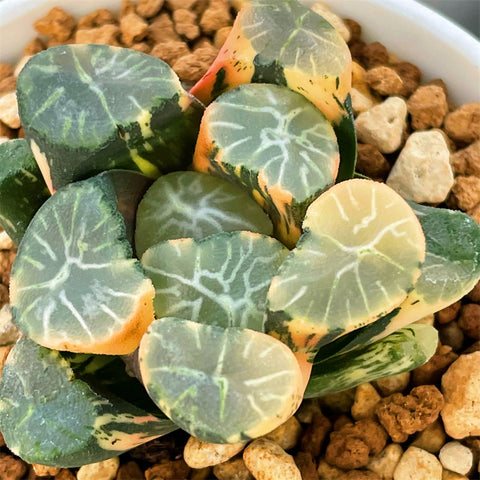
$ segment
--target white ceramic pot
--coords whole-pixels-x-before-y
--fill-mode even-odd
[[[362,25],[365,41],[380,41],[393,53],[405,60],[415,64],[422,70],[425,80],[442,78],[449,88],[452,100],[458,104],[480,100],[480,42],[471,35],[450,21],[414,0],[323,0],[341,16],[354,19]],[[122,0],[0,0],[0,62],[13,63],[21,57],[23,46],[36,35],[31,24],[55,6],[60,6],[74,15],[82,15],[101,7],[118,10]],[[307,4],[316,0],[301,0]],[[448,0],[454,2],[459,0]]]

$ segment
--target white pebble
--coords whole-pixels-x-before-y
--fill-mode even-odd
[[[119,457],[114,457],[104,461],[96,463],[85,465],[80,467],[77,473],[77,480],[112,480],[116,477],[117,471],[119,467]]]
[[[12,239],[9,236],[6,231],[1,231],[0,234],[0,250],[9,250],[13,248],[14,246]]]
[[[450,162],[450,151],[441,132],[429,131],[416,132],[410,135],[404,147],[400,153],[387,179],[386,183],[405,198],[420,203],[436,203],[444,201],[447,197],[454,183],[453,171]]]
[[[257,480],[302,480],[300,472],[294,461],[292,456],[286,453],[279,445],[272,441],[264,438],[259,438],[251,443],[244,451],[243,458],[246,466]]]
[[[15,92],[11,92],[0,96],[0,120],[6,125],[11,128],[16,129],[21,126],[18,108],[16,93]]]
[[[184,459],[188,466],[198,469],[219,464],[228,460],[244,449],[246,443],[224,444],[216,444],[203,441],[195,437],[191,436],[186,443],[184,450]]]
[[[398,97],[389,97],[385,101],[358,115],[355,124],[358,140],[363,143],[371,144],[377,147],[383,153],[392,153],[400,147],[406,127],[407,107],[406,101]]]
[[[382,452],[378,455],[370,458],[367,468],[379,475],[382,480],[392,480],[395,469],[398,464],[403,453],[403,450],[400,444],[393,443],[386,446]]]
[[[436,456],[426,451],[416,447],[409,447],[404,453],[401,458],[395,469],[393,477],[394,480],[442,480],[442,466]]]
[[[473,465],[473,454],[471,450],[457,441],[452,441],[445,444],[441,449],[439,453],[439,459],[445,469],[464,475],[466,475],[471,469]]]

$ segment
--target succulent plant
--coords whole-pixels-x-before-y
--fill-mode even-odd
[[[433,327],[412,323],[462,297],[480,279],[480,227],[464,214],[408,203],[387,186],[367,179],[352,179],[355,162],[355,133],[348,105],[350,58],[345,43],[327,22],[294,0],[251,0],[240,13],[231,34],[207,75],[192,89],[207,106],[200,128],[201,104],[182,89],[179,80],[163,62],[134,51],[97,45],[55,47],[33,57],[19,76],[18,102],[27,140],[7,142],[0,147],[0,184],[10,198],[0,197],[0,223],[20,244],[11,275],[12,318],[25,336],[12,348],[0,380],[0,428],[9,447],[27,461],[66,468],[101,461],[180,427],[208,442],[244,442],[272,431],[294,413],[303,398],[319,396],[416,367],[427,361],[435,351],[438,335]],[[139,365],[136,379],[125,364],[133,358]]]

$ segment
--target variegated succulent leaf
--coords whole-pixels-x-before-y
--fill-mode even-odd
[[[263,331],[267,293],[272,279],[286,255],[288,251],[281,243],[270,237],[250,232],[232,232],[215,234],[200,240],[190,238],[171,240],[159,243],[146,251],[142,258],[142,264],[153,282],[155,289],[154,309],[157,318],[173,316],[201,323],[225,327],[237,327]]]
[[[388,186],[368,180],[354,179],[336,185],[323,194],[309,207],[303,226],[305,232],[297,246],[287,257],[269,288],[266,332],[278,337],[296,351],[306,353],[312,357],[320,347],[349,332],[374,322],[400,305],[412,289],[420,273],[420,267],[425,257],[425,239],[419,222],[409,205]]]
[[[321,110],[329,120],[338,123],[345,114],[344,102],[351,86],[351,57],[348,47],[340,35],[328,21],[296,0],[252,0],[245,5],[236,17],[232,30],[214,62],[205,75],[190,91],[205,104],[227,90],[245,83],[272,83],[285,86],[303,95]]]
[[[154,289],[151,282],[146,276],[139,262],[131,257],[132,249],[126,237],[126,230],[123,218],[117,209],[117,198],[111,181],[102,175],[64,187],[43,204],[28,227],[14,262],[10,282],[10,296],[14,321],[24,334],[45,347],[76,352],[108,354],[123,354],[132,352],[138,345],[143,334],[153,319],[153,303]]]
[[[304,388],[299,366],[291,350],[279,341],[263,333],[247,329],[218,327],[170,317],[155,320],[142,340],[139,353],[141,374],[148,393],[161,410],[178,425],[192,435],[205,441],[216,443],[237,443],[266,434],[287,420],[296,410],[300,404]]]
[[[137,51],[104,45],[64,45],[50,48],[32,57],[20,73],[17,83],[19,110],[25,133],[49,189],[53,191],[67,184],[113,168],[135,170],[156,179],[161,173],[183,168],[189,165],[202,110],[197,102],[184,91],[176,74],[162,60]]]
[[[244,230],[271,235],[273,228],[271,221],[258,204],[251,198],[246,190],[226,180],[197,172],[187,171],[183,172],[174,172],[164,176],[155,181],[142,200],[138,208],[136,230],[136,251],[139,258],[150,247],[162,241],[179,238],[193,238],[198,240],[216,233]]]
[[[31,220],[38,209],[47,199],[50,195],[34,157],[25,139],[14,139],[0,144],[0,225],[7,233],[16,245],[19,244]]]
[[[434,313],[446,307],[459,300],[471,290],[480,279],[480,227],[474,219],[462,212],[425,206],[409,201],[410,205],[421,223],[426,239],[426,258],[421,270],[421,274],[412,291],[400,306],[400,312],[391,320],[385,330],[372,338],[375,340],[426,316]]]
[[[40,346],[29,339],[23,338],[14,346],[7,359],[0,382],[0,428],[10,450],[27,462],[62,467],[74,467],[97,462],[119,455],[132,448],[175,430],[176,426],[160,412],[148,398],[141,383],[126,374],[122,362],[118,357],[96,356],[77,354],[63,354]],[[147,408],[138,407],[136,401]]]
[[[411,370],[427,362],[435,353],[438,343],[438,332],[433,326],[418,324],[397,330],[381,340],[353,351],[320,360],[313,365],[312,372],[305,394],[305,398],[319,397],[324,395],[338,392],[352,388],[362,383],[369,382]]]
[[[241,86],[222,95],[208,107],[202,120],[193,163],[194,169],[228,179],[245,187],[270,216],[274,224],[275,236],[289,247],[294,247],[301,233],[301,226],[307,207],[317,196],[334,183],[338,171],[339,159],[338,146],[333,128],[322,113],[302,96],[283,87],[264,84],[250,84]]]

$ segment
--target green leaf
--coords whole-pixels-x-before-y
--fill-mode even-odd
[[[10,283],[10,295],[14,322],[26,336],[49,348],[87,353],[124,354],[132,352],[138,345],[143,334],[153,319],[153,285],[145,275],[138,260],[131,258],[132,250],[126,238],[125,222],[117,209],[117,198],[111,181],[103,175],[72,184],[56,192],[38,211],[26,232],[13,265]]]
[[[271,221],[258,204],[251,198],[246,190],[226,180],[196,172],[173,172],[158,179],[147,192],[140,204],[137,212],[136,239],[136,251],[139,258],[150,247],[162,241],[179,238],[193,238],[197,240],[216,233],[244,230],[271,235],[273,228]]]
[[[427,325],[417,324],[399,330],[372,344],[350,352],[324,359],[314,364],[311,376],[305,392],[305,398],[312,398],[349,389],[365,382],[369,382],[411,370],[427,362],[435,352],[438,344],[438,333],[435,328]]]
[[[23,139],[15,139],[0,144],[0,224],[11,238],[15,244],[19,244],[34,214],[50,195],[27,142]]]
[[[338,174],[336,180],[337,183],[354,177],[357,154],[357,140],[353,113],[350,94],[348,94],[344,106],[346,113],[342,116],[340,121],[334,122],[333,125],[339,147],[340,157],[340,162]]]
[[[286,421],[296,410],[300,404],[303,391],[302,377],[299,366],[292,352],[283,344],[270,336],[249,329],[225,328],[201,324],[176,318],[163,318],[154,321],[142,340],[139,353],[141,373],[148,392],[156,404],[178,425],[192,435],[208,442],[219,443],[235,443],[248,440],[267,433]]]
[[[308,205],[321,193],[334,183],[339,165],[339,152],[334,130],[323,114],[302,96],[284,87],[262,84],[251,84],[241,86],[222,95],[208,107],[203,117],[193,163],[195,170],[213,174],[244,186],[271,217],[275,230],[275,236],[289,247],[294,247],[301,233],[301,225]]]
[[[171,316],[188,319],[197,322],[225,327],[239,327],[263,331],[267,292],[272,279],[286,255],[287,250],[281,243],[270,237],[250,232],[218,233],[201,240],[189,239],[178,239],[160,243],[146,251],[142,258],[142,264],[155,285],[154,307],[157,318]]]
[[[26,65],[18,77],[17,90],[20,116],[26,135],[49,188],[53,191],[67,184],[113,168],[135,170],[155,178],[163,172],[184,168],[190,163],[202,111],[198,103],[184,91],[176,74],[161,60],[134,50],[102,45],[61,45],[38,53]]]
[[[143,386],[136,380],[126,375],[120,359],[113,357],[65,354],[39,346],[29,339],[23,338],[14,346],[7,359],[0,382],[0,428],[9,449],[27,462],[62,467],[74,467],[101,461],[121,454],[134,447],[175,430],[176,426],[155,408],[146,396]],[[148,406],[148,410],[141,409],[124,398],[133,399]]]

